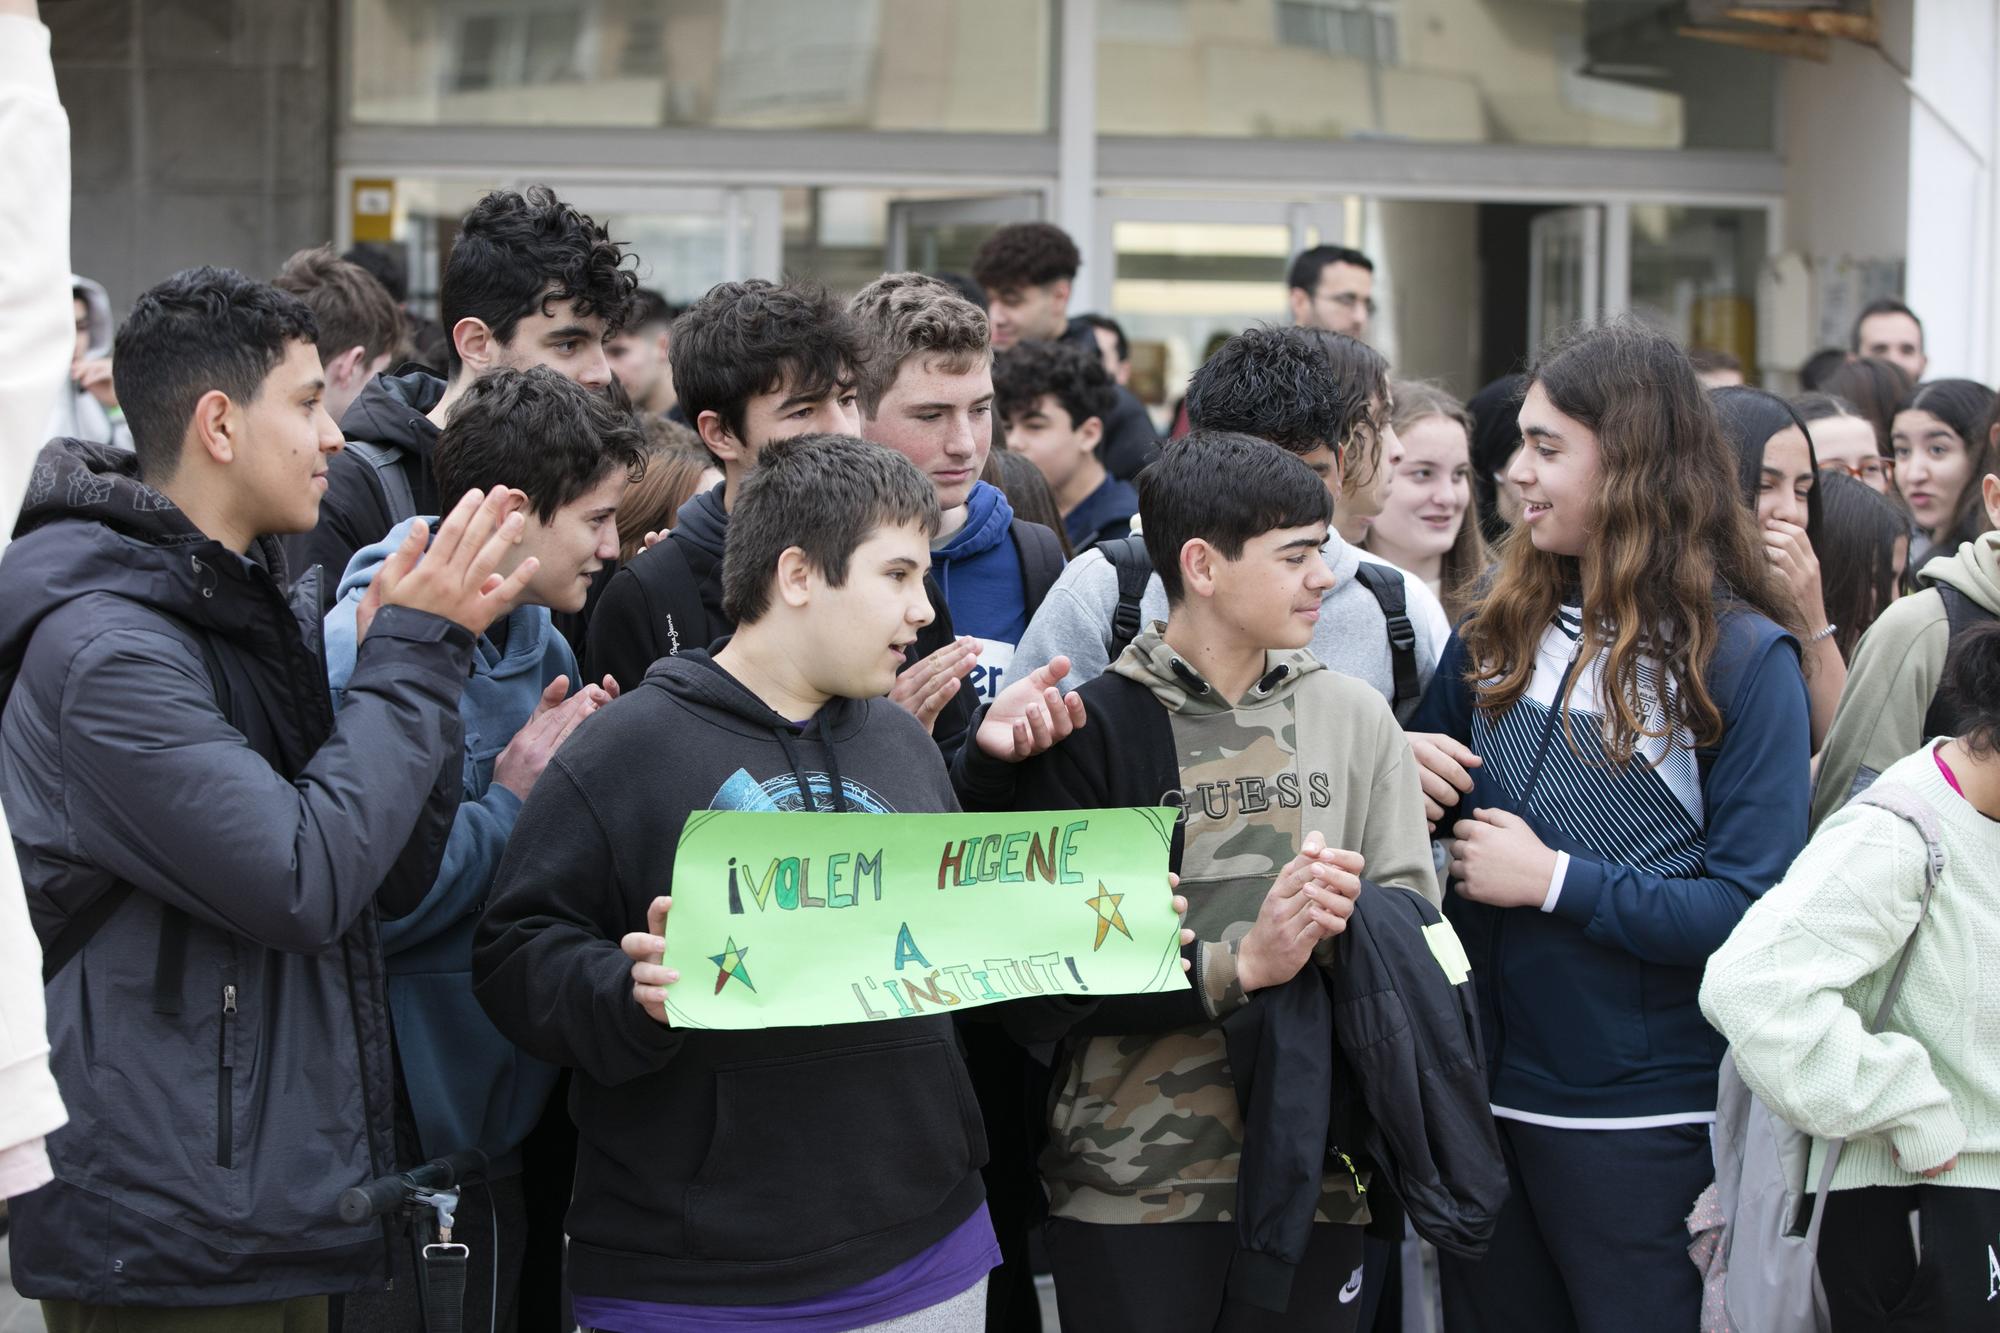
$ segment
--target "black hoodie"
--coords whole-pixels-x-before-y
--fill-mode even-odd
[[[941,812],[957,808],[940,754],[912,716],[884,699],[830,701],[801,732],[696,649],[657,662],[641,684],[583,725],[553,759],[521,812],[474,947],[475,993],[500,1030],[534,1056],[574,1068],[570,1110],[581,1134],[567,1227],[571,1287],[584,1296],[695,1304],[763,1304],[821,1296],[877,1276],[942,1239],[981,1204],[986,1138],[948,1017],[754,1031],[684,1031],[657,1024],[635,1002],[621,936],[644,927],[650,901],[672,885],[677,840],[691,810],[730,808]]]
[[[440,431],[426,416],[443,397],[447,382],[419,368],[408,366],[370,380],[339,422],[345,440],[373,445],[402,455],[396,462],[408,486],[414,504],[406,510],[391,498],[375,466],[352,450],[344,450],[330,461],[318,525],[309,532],[283,539],[287,562],[296,577],[303,577],[314,565],[321,566],[322,612],[330,608],[332,594],[355,551],[381,540],[397,523],[417,515],[434,515],[442,512],[431,459]]]
[[[627,691],[638,684],[658,659],[711,646],[733,632],[733,623],[723,610],[721,576],[728,521],[721,483],[682,505],[670,536],[617,570],[591,614],[583,666],[584,678],[594,681],[610,674]],[[938,716],[931,732],[948,763],[965,739],[976,704],[975,691],[963,686]],[[919,632],[904,669],[952,642],[955,632],[945,598],[928,575],[925,583],[936,618]]]

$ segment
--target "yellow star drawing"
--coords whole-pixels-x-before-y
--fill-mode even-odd
[[[1093,946],[1093,953],[1101,948],[1110,930],[1114,928],[1129,939],[1133,938],[1123,919],[1119,908],[1123,895],[1109,893],[1101,881],[1097,887],[1097,896],[1085,901],[1085,905],[1092,907],[1097,914],[1096,937]]]

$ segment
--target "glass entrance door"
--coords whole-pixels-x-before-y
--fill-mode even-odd
[[[1530,224],[1529,348],[1542,348],[1560,331],[1602,318],[1602,262],[1603,208],[1594,205],[1553,210],[1536,216]]]
[[[685,306],[720,282],[752,278],[781,279],[782,192],[775,188],[689,188],[577,182],[556,186],[563,199],[607,226],[612,236],[637,257],[640,284],[661,291],[671,303]]]
[[[1045,196],[1037,190],[951,198],[911,199],[891,201],[884,260],[889,272],[916,271],[934,274],[946,271],[969,273],[972,257],[985,238],[998,228],[1011,223],[1041,220],[1045,214]]]

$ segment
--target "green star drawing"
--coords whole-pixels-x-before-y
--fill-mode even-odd
[[[1101,881],[1097,887],[1097,896],[1084,902],[1097,913],[1096,930],[1093,952],[1101,948],[1111,929],[1115,928],[1128,939],[1132,938],[1119,909],[1123,894],[1109,894]]]
[[[719,972],[715,982],[715,994],[719,994],[732,977],[754,992],[755,988],[748,974],[745,962],[749,946],[737,947],[732,937],[727,940],[724,952],[708,957],[718,965]]]

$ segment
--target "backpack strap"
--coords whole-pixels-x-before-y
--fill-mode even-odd
[[[1065,564],[1061,543],[1052,530],[1041,524],[1015,517],[1010,526],[1023,579],[1025,617],[1031,619],[1061,574]]]
[[[1955,587],[1941,582],[1932,585],[1941,597],[1947,617],[1948,633],[1947,663],[1963,636],[1974,627],[2000,618]],[[1942,736],[1957,736],[1961,728],[1960,712],[1955,702],[1940,689],[1935,691],[1925,715],[1922,735],[1926,739]]]
[[[60,971],[115,914],[134,891],[131,883],[121,881],[103,891],[64,922],[43,953],[42,977],[46,987]],[[154,984],[154,1013],[179,1014],[189,921],[186,913],[165,906],[157,945]],[[232,726],[239,727],[232,690],[212,638],[188,622],[156,607],[155,611],[173,621],[193,639],[201,653],[219,709]]]
[[[1416,653],[1416,636],[1413,622],[1408,614],[1407,591],[1403,573],[1391,567],[1363,560],[1356,567],[1356,577],[1374,596],[1382,612],[1392,660],[1393,682],[1392,708],[1399,716],[1422,695]]]
[[[1142,630],[1142,604],[1145,591],[1153,573],[1152,562],[1141,535],[1131,535],[1100,542],[1096,548],[1117,572],[1118,600],[1112,623],[1112,633],[1107,660],[1115,662]]]
[[[1894,784],[1877,783],[1850,799],[1848,806],[1863,804],[1881,808],[1913,825],[1924,840],[1927,855],[1919,920],[1899,954],[1894,971],[1868,1029],[1871,1035],[1880,1034],[1899,996],[1910,964],[1917,935],[1925,918],[1945,863],[1943,849],[1935,811],[1910,789]],[[1823,1214],[1835,1170],[1844,1148],[1845,1138],[1829,1144],[1817,1183],[1812,1214],[1807,1233],[1807,1244],[1816,1252]]]
[[[392,520],[391,525],[416,515],[417,509],[413,490],[407,469],[408,461],[405,451],[366,441],[347,441],[345,450],[368,464],[382,486]]]

